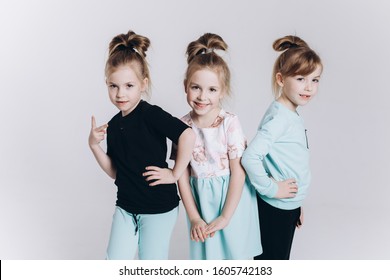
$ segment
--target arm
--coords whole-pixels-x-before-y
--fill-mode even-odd
[[[262,162],[271,149],[274,143],[284,132],[289,127],[283,121],[274,118],[262,126],[257,133],[255,137],[244,152],[241,162],[253,186],[255,187],[256,191],[262,195],[272,198],[290,198],[295,196],[297,191],[295,179],[288,179],[284,181],[277,182],[270,178],[265,170]]]
[[[190,171],[189,170],[190,166],[184,171],[182,176],[178,179],[179,192],[181,197],[189,219],[191,224],[190,235],[191,240],[199,242],[200,241],[204,242],[207,237],[205,233],[205,228],[207,225],[205,221],[201,217],[199,213],[194,199],[192,193],[189,178]]]
[[[177,156],[173,169],[165,168],[161,168],[154,166],[149,166],[145,168],[148,171],[143,173],[143,176],[145,176],[147,181],[153,180],[157,180],[150,184],[150,186],[154,186],[160,184],[164,184],[175,183],[180,177],[188,165],[189,161],[190,161],[195,141],[195,135],[191,128],[186,128],[180,136],[178,140]]]
[[[102,149],[99,144],[104,138],[106,133],[107,123],[99,127],[96,127],[96,122],[94,116],[92,116],[91,121],[91,129],[88,142],[89,142],[89,146],[95,158],[100,166],[112,179],[116,179],[116,171],[109,156]]]
[[[195,135],[191,128],[187,128],[181,135],[178,142],[177,154],[174,166],[172,170],[172,173],[176,181],[178,180],[186,169],[191,159],[192,153],[194,147],[195,141]]]
[[[206,228],[206,234],[214,235],[215,232],[224,228],[228,225],[240,200],[245,180],[245,172],[241,165],[240,160],[241,158],[230,159],[230,167],[231,173],[229,185],[227,194],[223,209],[221,215],[209,224]]]

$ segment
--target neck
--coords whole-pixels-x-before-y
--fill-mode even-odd
[[[191,111],[191,117],[196,126],[200,128],[204,128],[211,127],[214,122],[218,116],[221,110],[221,108],[217,108],[204,115],[199,115],[197,114],[193,111]]]
[[[279,97],[276,101],[277,101],[283,105],[290,110],[294,112],[296,112],[296,110],[298,106],[292,102],[287,98],[282,95],[282,96]]]

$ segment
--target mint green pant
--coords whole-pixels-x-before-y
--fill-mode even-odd
[[[169,212],[158,214],[133,214],[128,212],[117,206],[114,214],[106,259],[119,260],[125,260],[134,259],[138,248],[138,259],[143,260],[163,260],[168,259],[169,248],[171,235],[178,216],[178,206]]]

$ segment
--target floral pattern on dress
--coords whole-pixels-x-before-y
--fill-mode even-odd
[[[218,176],[222,176],[230,174],[229,160],[241,157],[246,147],[246,139],[237,116],[221,109],[219,114],[211,126],[206,128],[198,128],[193,121],[189,113],[182,118],[182,121],[191,127],[196,135],[196,139],[191,161],[191,176],[199,178],[208,178]]]

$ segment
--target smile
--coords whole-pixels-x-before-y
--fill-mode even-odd
[[[197,106],[196,107],[200,108],[204,108],[210,104],[206,104],[195,102],[193,103]]]

